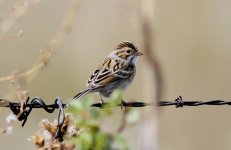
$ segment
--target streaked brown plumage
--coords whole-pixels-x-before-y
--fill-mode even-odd
[[[86,88],[75,96],[74,95],[74,99],[78,99],[83,96],[90,92],[97,92],[101,95],[105,97],[109,97],[114,90],[119,88],[124,89],[126,89],[130,84],[134,78],[136,72],[136,68],[135,66],[137,57],[143,54],[135,47],[133,43],[129,42],[122,42],[113,50],[115,51],[111,52],[101,65],[94,71],[87,82],[86,87]]]

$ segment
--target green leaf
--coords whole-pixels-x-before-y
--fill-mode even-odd
[[[110,98],[110,104],[114,106],[118,105],[118,103],[119,105],[122,99],[122,90],[118,89],[119,90],[115,90],[112,94]]]
[[[131,109],[128,113],[126,117],[126,122],[129,124],[133,124],[139,121],[140,117],[140,111],[137,109]]]
[[[127,143],[126,139],[120,134],[119,134],[115,135],[116,144],[115,142],[116,148],[114,149],[118,149],[129,150],[130,149],[128,144]]]

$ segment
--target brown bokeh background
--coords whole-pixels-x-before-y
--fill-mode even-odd
[[[172,101],[181,94],[186,100],[205,100],[219,99],[230,100],[231,76],[230,60],[231,52],[231,1],[219,0],[155,0],[153,16],[153,52],[157,57],[162,68],[164,86],[162,99]],[[61,44],[48,64],[25,89],[28,90],[30,96],[39,96],[51,104],[58,95],[64,100],[73,96],[85,86],[85,82],[92,71],[120,41],[133,41],[142,51],[143,41],[140,20],[140,0],[105,0],[91,1],[87,0],[81,2],[75,22],[70,33]],[[154,118],[158,130],[157,141],[153,139],[159,150],[215,150],[219,149],[230,150],[231,123],[230,116],[231,110],[229,106],[202,106],[200,107],[186,107],[177,109],[173,107],[161,107],[158,115],[158,119]],[[35,59],[57,31],[59,26],[71,4],[71,1],[57,0],[51,0],[40,2],[30,7],[28,11],[13,25],[9,31],[0,35],[0,76],[6,76],[12,74],[15,70],[24,71],[32,67]],[[0,149],[34,149],[33,143],[26,140],[38,129],[38,124],[42,118],[54,119],[55,114],[48,114],[41,110],[34,110],[23,129],[18,121],[14,124],[13,133],[9,135],[0,135]],[[154,78],[146,60],[143,56],[139,61],[137,67],[137,75],[133,83],[125,94],[127,100],[143,100],[147,102],[153,101],[151,98],[155,90],[152,85]],[[140,133],[136,131],[149,129],[141,129],[139,124],[127,128],[123,134],[127,138],[132,149],[140,149]],[[5,96],[8,90],[9,82],[0,82],[0,95]],[[0,3],[0,14],[16,1],[11,0]],[[1,127],[5,126],[5,116],[11,111],[1,107]],[[5,36],[15,35],[20,29],[24,32],[22,39],[6,38]],[[110,125],[110,118],[106,125],[105,130],[114,130],[117,124],[115,120]],[[116,115],[111,120],[115,118],[119,121],[121,110],[115,110]],[[145,113],[145,117],[151,118],[153,114]],[[141,112],[152,108],[141,108]]]

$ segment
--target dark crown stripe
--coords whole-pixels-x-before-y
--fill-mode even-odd
[[[137,49],[134,45],[133,43],[129,42],[121,42],[116,48],[116,50],[121,49],[125,47],[128,47],[132,49],[137,50]]]

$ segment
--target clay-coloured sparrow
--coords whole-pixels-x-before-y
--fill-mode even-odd
[[[109,97],[114,90],[117,89],[126,89],[130,84],[133,80],[136,73],[136,61],[138,57],[139,56],[143,55],[134,45],[133,43],[129,42],[121,42],[108,56],[105,60],[93,73],[90,77],[88,81],[87,80],[86,88],[75,96],[74,95],[74,99],[78,99],[88,93],[93,92],[97,92],[100,94],[101,100],[103,104],[103,102],[101,95],[102,96],[107,97]]]

